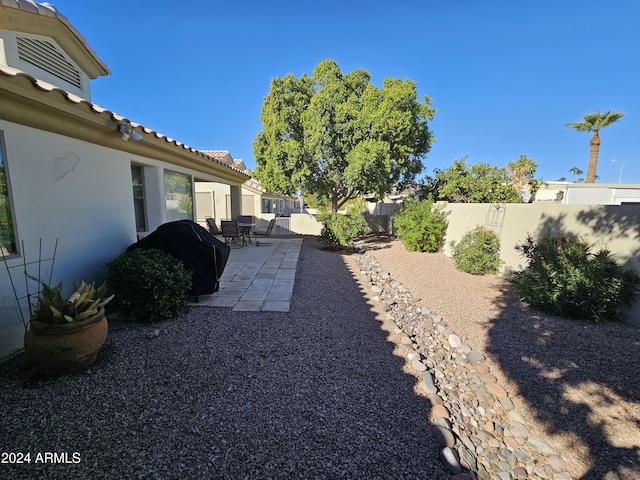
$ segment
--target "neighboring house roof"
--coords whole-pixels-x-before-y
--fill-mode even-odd
[[[199,150],[203,153],[229,166],[233,163],[233,159],[229,151],[225,150]]]
[[[227,179],[243,182],[249,176],[220,160],[140,124],[58,87],[38,79],[18,69],[0,64],[0,100],[3,104],[0,114],[0,118],[18,123],[107,146],[114,147],[113,141],[118,139],[117,125],[121,122],[129,122],[138,134],[158,147],[157,139],[169,147],[189,152],[198,156],[202,160],[192,163],[185,158],[175,157],[176,154],[156,149],[155,157],[162,153],[162,159],[206,173],[220,174]],[[144,142],[120,141],[117,145],[118,149],[147,156],[149,154]],[[51,121],[51,117],[58,117],[63,114],[67,120],[82,124],[85,128],[73,128],[69,122]],[[214,171],[206,164],[212,162],[219,165]],[[86,130],[86,123],[93,124],[93,128]],[[34,115],[29,111],[37,110],[40,117]],[[228,175],[224,175],[224,170],[229,171]]]
[[[274,193],[268,191],[261,185],[260,181],[252,177],[244,182],[243,187],[248,189],[256,194],[261,196],[265,196],[273,198],[288,199],[297,198],[297,195],[289,195]]]
[[[248,172],[248,170],[243,160],[241,159],[235,159],[233,162],[233,166],[239,170],[244,172]]]
[[[12,30],[51,37],[72,57],[89,77],[94,79],[100,76],[110,75],[111,73],[106,64],[101,60],[93,49],[88,44],[84,36],[78,32],[64,15],[58,12],[54,6],[48,3],[37,3],[32,0],[0,0],[0,29]],[[38,21],[33,21],[34,15],[38,15]],[[60,28],[61,22],[65,28]]]
[[[244,182],[243,186],[248,188],[255,193],[259,195],[262,195],[267,193],[266,189],[264,189],[261,185],[259,181],[253,178],[250,178]]]

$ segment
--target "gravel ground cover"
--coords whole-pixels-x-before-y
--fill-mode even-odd
[[[226,308],[194,307],[179,318],[153,325],[110,321],[110,334],[95,363],[85,372],[56,379],[44,379],[31,370],[23,355],[0,365],[0,452],[31,453],[31,464],[0,464],[0,478],[50,479],[123,478],[358,478],[369,479],[410,478],[447,479],[427,420],[431,404],[415,392],[416,380],[388,330],[366,298],[341,255],[320,250],[314,238],[304,238],[290,312],[234,312]]]
[[[473,276],[456,270],[453,260],[441,254],[407,252],[400,241],[391,237],[371,236],[363,244],[395,281],[402,283],[422,304],[442,317],[449,328],[476,351],[485,355],[493,373],[512,398],[534,433],[548,440],[562,456],[574,479],[632,480],[640,478],[640,377],[638,370],[640,355],[640,329],[623,324],[595,324],[564,319],[542,314],[529,308],[517,299],[506,280],[498,276]]]

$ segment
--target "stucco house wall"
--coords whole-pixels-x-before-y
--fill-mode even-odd
[[[196,221],[206,228],[206,216],[213,216],[220,227],[220,220],[232,219],[236,216],[228,217],[227,198],[230,193],[230,187],[226,184],[207,182],[196,182],[195,187],[196,197]],[[241,214],[253,216],[256,229],[266,229],[270,220],[276,215],[272,212],[263,213],[262,204],[265,199],[278,204],[282,201],[282,213],[291,212],[294,207],[294,201],[289,197],[265,192],[245,183],[241,186],[242,202]]]
[[[51,256],[57,239],[58,243],[52,279],[54,284],[62,280],[67,290],[75,282],[82,280],[102,282],[106,273],[102,265],[119,254],[136,239],[129,156],[121,152],[111,151],[77,140],[0,120],[0,129],[3,133],[15,221],[14,225],[21,255],[6,260],[12,275],[20,296],[26,295],[22,263],[38,261],[41,238],[44,258]],[[2,294],[0,298],[0,357],[22,347],[24,330],[5,266],[1,265],[0,278]],[[49,279],[51,262],[42,264],[41,278]],[[31,275],[38,275],[38,265],[29,265]],[[25,299],[22,306],[28,321]],[[31,293],[35,292],[35,285],[31,285]]]
[[[108,74],[108,70],[64,16],[46,4],[37,4],[28,0],[9,2],[0,2],[0,49],[5,48],[0,54],[0,162],[5,170],[10,208],[10,228],[3,223],[3,251],[9,250],[9,255],[0,258],[0,362],[22,348],[25,329],[23,318],[28,322],[27,291],[37,294],[37,284],[32,282],[27,289],[23,272],[26,263],[28,273],[48,281],[53,266],[50,259],[38,265],[38,258],[52,259],[57,238],[57,247],[51,280],[54,285],[62,281],[67,294],[74,282],[84,281],[100,283],[106,278],[105,263],[114,258],[139,237],[153,231],[168,220],[164,172],[179,172],[189,179],[193,199],[195,181],[224,183],[229,192],[232,214],[240,214],[241,186],[250,176],[201,152],[91,102],[87,84],[81,95],[69,91],[62,80],[51,83],[36,77],[38,71],[22,71],[14,56],[7,54],[7,42],[15,39],[15,35],[6,32],[24,32],[52,42],[69,53],[69,59],[90,78]],[[146,222],[142,228],[136,226],[135,204],[132,175],[133,164],[142,170]],[[134,131],[127,139],[119,129],[124,124]]]
[[[0,272],[0,359],[21,348],[25,332],[6,267],[9,267],[20,297],[27,294],[21,264],[38,261],[41,240],[44,258],[51,256],[57,238],[58,242],[52,280],[56,285],[60,280],[68,288],[82,280],[100,283],[106,279],[105,263],[121,253],[140,236],[147,232],[136,232],[131,174],[131,164],[143,166],[145,181],[145,201],[148,233],[167,221],[164,185],[164,171],[177,172],[212,181],[226,181],[179,165],[94,144],[0,119],[0,125],[4,146],[5,165],[8,175],[19,254],[7,258]],[[42,264],[41,278],[48,280],[51,262]],[[30,265],[28,271],[37,277],[38,265]],[[24,315],[28,315],[25,298],[21,306]],[[31,294],[36,288],[31,285]]]

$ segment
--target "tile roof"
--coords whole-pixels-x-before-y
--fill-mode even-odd
[[[90,111],[98,115],[105,113],[110,116],[114,121],[130,123],[135,128],[139,128],[145,134],[154,136],[159,139],[163,139],[167,142],[212,160],[233,170],[241,172],[241,171],[207,152],[221,152],[219,151],[204,151],[198,150],[140,124],[132,121],[128,118],[111,111],[81,97],[42,80],[37,79],[23,71],[9,66],[0,64],[0,76],[13,77],[23,77],[31,81],[35,89],[48,93],[56,92],[62,95],[68,102],[75,104],[83,104],[89,107]],[[14,0],[20,2],[24,2],[27,0]],[[0,0],[0,2],[6,2],[9,0]]]
[[[235,159],[233,162],[233,166],[242,171],[244,171],[248,170],[243,160],[241,159]]]
[[[226,164],[231,165],[233,161],[233,159],[229,151],[225,150],[199,150],[203,153],[211,157],[221,161]]]
[[[86,39],[69,21],[65,16],[58,12],[56,8],[48,2],[38,3],[32,0],[0,0],[0,6],[8,7],[30,12],[36,14],[57,19],[66,26],[69,30],[78,40],[99,65],[103,68],[107,75],[111,74],[106,64],[99,58],[97,54],[88,44]]]

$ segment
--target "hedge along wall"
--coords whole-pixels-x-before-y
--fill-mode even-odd
[[[609,249],[614,255],[617,261],[626,268],[631,268],[640,276],[640,205],[582,205],[560,204],[553,202],[538,202],[530,204],[506,204],[502,215],[492,204],[446,204],[446,210],[450,212],[448,217],[449,225],[446,233],[444,253],[450,257],[452,252],[449,244],[451,240],[459,241],[464,234],[478,225],[484,226],[488,222],[501,224],[501,258],[504,263],[502,267],[503,274],[508,268],[521,269],[526,264],[515,249],[515,245],[525,240],[528,233],[535,238],[547,234],[552,236],[561,235],[579,236],[588,242],[597,250],[603,246]],[[640,302],[632,305],[627,314],[629,323],[640,326]],[[498,233],[499,225],[493,230]]]

